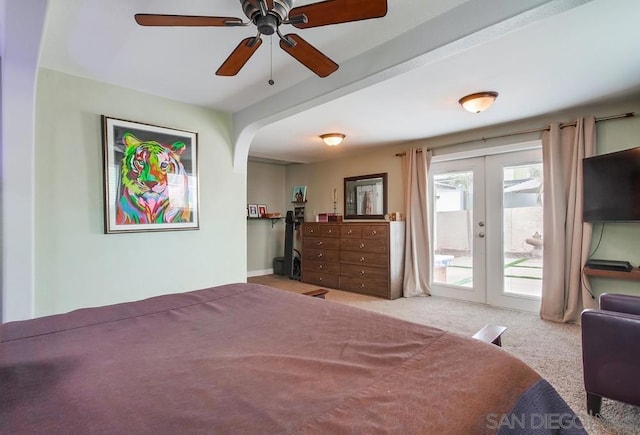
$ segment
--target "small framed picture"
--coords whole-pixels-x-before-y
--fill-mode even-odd
[[[265,217],[265,216],[267,213],[267,208],[265,204],[259,204],[257,205],[258,209],[258,216],[261,217]]]
[[[292,202],[294,202],[301,203],[306,201],[306,186],[295,186],[293,191]]]
[[[259,207],[255,204],[248,204],[248,217],[252,218],[256,218],[259,217],[258,208]]]

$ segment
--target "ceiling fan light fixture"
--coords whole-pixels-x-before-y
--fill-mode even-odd
[[[262,41],[261,36],[277,34],[280,38],[280,47],[299,62],[320,77],[325,78],[339,69],[338,65],[308,42],[296,34],[283,35],[280,30],[281,24],[290,24],[299,29],[339,24],[384,17],[387,13],[387,0],[323,0],[293,8],[294,0],[239,0],[242,9],[249,21],[245,22],[242,19],[235,17],[178,15],[158,14],[134,14],[135,21],[142,26],[229,27],[254,25],[257,29],[257,37],[245,38],[227,58],[216,72],[217,76],[235,76],[254,53]]]
[[[338,145],[344,140],[345,136],[344,134],[338,133],[330,133],[326,134],[320,135],[320,137],[324,142],[327,145],[333,147]]]
[[[492,91],[485,91],[471,94],[463,97],[459,100],[459,103],[463,108],[472,113],[479,113],[485,110],[491,106],[498,96],[498,92]]]

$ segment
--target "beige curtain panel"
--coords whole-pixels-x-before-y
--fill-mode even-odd
[[[428,174],[432,153],[425,148],[408,150],[403,158],[403,170],[404,174],[406,227],[405,240],[405,261],[403,287],[403,297],[410,297],[424,295],[430,295],[431,259],[431,246],[429,209]]]
[[[582,309],[597,306],[583,278],[582,269],[587,259],[591,236],[591,224],[582,222],[583,204],[582,158],[594,156],[596,144],[595,117],[579,118],[574,126],[561,127],[555,122],[542,136],[544,184],[544,216],[543,220],[544,242],[542,296],[540,315],[542,319],[560,322],[578,322]]]

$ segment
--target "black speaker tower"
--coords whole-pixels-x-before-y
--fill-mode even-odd
[[[294,258],[294,249],[293,245],[294,241],[294,218],[293,211],[287,211],[285,223],[285,235],[284,258],[284,275],[289,277],[293,279],[294,278],[293,274],[294,270],[293,266]]]

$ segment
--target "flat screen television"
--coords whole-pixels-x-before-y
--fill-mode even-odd
[[[584,183],[583,187],[584,199],[583,222],[627,222],[640,221],[640,147],[596,156],[583,159],[583,169]]]

